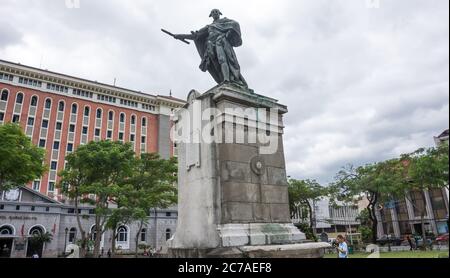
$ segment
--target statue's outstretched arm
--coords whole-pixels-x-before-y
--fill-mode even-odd
[[[191,34],[179,34],[175,35],[175,38],[178,39],[192,40],[196,40],[197,38],[208,34],[208,28],[206,27],[203,28],[197,31],[192,31]]]

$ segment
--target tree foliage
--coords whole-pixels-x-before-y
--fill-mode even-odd
[[[316,224],[316,220],[314,210],[314,203],[324,197],[328,195],[329,192],[328,189],[320,185],[317,181],[313,180],[302,180],[290,179],[289,182],[288,193],[289,191],[289,201],[290,209],[292,216],[300,211],[306,211],[309,218],[310,228],[314,231]]]
[[[13,124],[0,125],[0,192],[5,190],[24,185],[31,181],[40,177],[47,171],[47,167],[43,163],[45,155],[45,151],[32,144],[31,140],[24,134],[20,126]]]
[[[78,202],[86,203],[95,206],[95,227],[94,258],[99,256],[101,238],[106,229],[106,222],[108,217],[111,213],[110,202],[118,199],[123,191],[121,187],[124,180],[132,175],[135,154],[130,144],[124,144],[120,142],[102,141],[98,142],[91,142],[86,145],[80,146],[77,150],[66,157],[67,163],[66,170],[59,174],[62,178],[60,184],[65,194],[74,199],[76,207]],[[77,208],[76,210],[77,218],[83,241],[87,241],[89,237],[83,229],[81,223]]]

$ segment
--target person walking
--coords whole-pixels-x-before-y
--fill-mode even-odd
[[[407,240],[410,246],[410,251],[413,251],[414,250],[414,246],[411,238],[408,234],[407,236]]]
[[[338,246],[337,244],[336,249],[338,252],[338,257],[341,258],[348,258],[348,247],[346,242],[344,236],[340,235],[338,235],[336,239],[337,239]]]

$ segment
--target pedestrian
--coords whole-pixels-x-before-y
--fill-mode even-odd
[[[413,251],[414,250],[414,246],[411,238],[408,234],[407,236],[407,240],[410,246],[410,251]]]
[[[342,235],[338,235],[336,239],[337,239],[337,244],[336,249],[338,252],[338,257],[341,258],[348,258],[348,247],[344,237]]]
[[[112,252],[111,254],[111,249],[109,249],[107,253],[108,258],[111,258]]]
[[[419,246],[419,238],[416,234],[416,236],[414,236],[415,244],[415,249],[417,250]]]

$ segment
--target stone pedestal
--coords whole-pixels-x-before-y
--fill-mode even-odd
[[[203,94],[193,91],[189,94],[186,106],[175,115],[176,133],[175,138],[178,142],[179,169],[178,173],[179,199],[178,225],[175,235],[168,243],[170,256],[177,257],[321,257],[328,244],[304,243],[306,237],[292,223],[290,219],[287,180],[283,144],[283,116],[287,111],[287,107],[279,104],[276,100],[259,95],[242,88],[227,84],[218,86]]]

